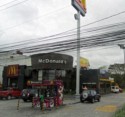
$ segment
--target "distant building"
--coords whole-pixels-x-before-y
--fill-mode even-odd
[[[101,69],[90,69],[88,70],[81,70],[80,73],[80,91],[82,91],[81,87],[83,86],[87,86],[87,88],[91,89],[95,89],[102,94],[110,93],[110,88],[111,84],[113,81],[113,79],[109,78],[109,76],[108,72],[103,72],[99,70]]]
[[[3,80],[2,75],[4,66],[12,65],[16,64],[20,65],[24,65],[31,66],[31,58],[29,56],[23,55],[23,53],[19,51],[14,52],[12,53],[13,52],[1,53],[0,54],[0,82],[2,82],[2,78]]]

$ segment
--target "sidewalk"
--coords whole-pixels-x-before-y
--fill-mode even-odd
[[[77,97],[74,95],[64,95],[64,105],[68,105],[78,103],[80,102],[79,97]]]

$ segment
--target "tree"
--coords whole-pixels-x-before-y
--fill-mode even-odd
[[[114,78],[115,83],[117,83],[121,88],[125,88],[125,76],[124,72],[125,74],[124,69],[124,64],[113,64],[115,65],[110,65],[108,70],[110,74],[110,77]]]
[[[114,74],[120,74],[121,75],[125,73],[124,70],[124,64],[113,64],[115,65],[110,65],[108,69],[109,73]]]

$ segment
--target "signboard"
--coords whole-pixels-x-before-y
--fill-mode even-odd
[[[80,58],[80,66],[84,68],[88,68],[90,65],[88,59],[81,57]]]
[[[86,0],[72,0],[72,6],[78,11],[80,11],[80,14],[83,16],[85,16],[86,10]]]
[[[15,77],[19,76],[19,65],[9,65],[7,68],[7,76],[10,77]]]
[[[73,63],[73,57],[68,55],[53,53],[48,53],[44,54],[39,54],[33,55],[31,56],[32,66],[34,69],[50,69],[48,70],[52,69],[51,70],[55,69],[59,69],[64,70],[72,69]]]

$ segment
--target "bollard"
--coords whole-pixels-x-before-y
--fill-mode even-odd
[[[40,101],[41,110],[44,111],[44,108],[43,101]]]
[[[20,98],[18,98],[17,109],[18,110],[19,110],[20,102]]]
[[[34,96],[32,99],[32,107],[34,107],[34,103],[33,105],[34,101]]]
[[[56,96],[55,98],[55,103],[56,109],[58,106],[58,101]]]

